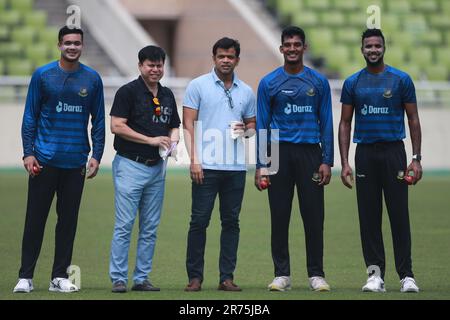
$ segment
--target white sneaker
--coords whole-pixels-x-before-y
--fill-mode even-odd
[[[369,277],[366,283],[362,288],[362,291],[365,292],[386,292],[386,290],[384,286],[384,281],[378,276],[373,275]]]
[[[55,278],[50,282],[49,291],[54,292],[59,292],[68,293],[75,292],[79,291],[78,287],[73,284],[69,279],[63,278],[58,278]]]
[[[13,293],[29,293],[34,290],[32,279],[29,279],[19,278],[18,282],[14,288],[13,291]]]
[[[273,281],[268,285],[268,289],[271,291],[283,291],[290,290],[291,288],[291,280],[290,276],[281,276],[279,277],[275,277]]]
[[[410,277],[405,277],[400,281],[401,285],[400,291],[403,293],[410,292],[418,293],[419,292],[419,288],[416,283],[414,278]]]
[[[332,290],[330,288],[330,287],[323,277],[317,276],[309,278],[310,289],[317,292],[323,292]]]

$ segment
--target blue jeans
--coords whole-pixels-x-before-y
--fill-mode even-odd
[[[128,277],[128,254],[133,225],[139,209],[139,234],[137,248],[136,264],[133,276],[134,283],[141,283],[146,279],[152,268],[152,261],[160,218],[164,194],[165,180],[165,165],[163,161],[154,166],[150,167],[123,157],[116,155],[113,161],[113,178],[115,190],[115,224],[111,248],[110,265],[110,278],[113,283],[120,281],[127,283]]]
[[[190,226],[188,237],[186,266],[189,279],[197,278],[203,281],[204,263],[204,255],[206,240],[206,230],[209,224],[216,197],[219,193],[221,228],[219,268],[220,274],[220,283],[227,279],[233,279],[233,273],[236,267],[237,253],[239,238],[239,215],[244,194],[246,171],[232,171],[204,170],[204,175],[203,184],[192,183],[192,210]]]

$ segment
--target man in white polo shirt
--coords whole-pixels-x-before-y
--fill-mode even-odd
[[[190,156],[190,173],[192,181],[192,209],[190,226],[188,236],[186,265],[189,282],[184,291],[200,291],[203,278],[206,232],[217,195],[219,193],[221,226],[220,255],[219,262],[220,276],[218,289],[226,291],[242,291],[233,281],[233,274],[236,265],[239,236],[239,215],[244,192],[246,171],[244,141],[255,128],[256,122],[255,106],[256,102],[252,89],[238,78],[234,71],[239,62],[240,46],[239,41],[225,37],[217,41],[213,47],[213,57],[214,67],[212,71],[191,81],[187,88],[183,104],[183,121],[186,145]]]

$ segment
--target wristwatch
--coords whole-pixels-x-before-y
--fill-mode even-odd
[[[421,156],[420,154],[415,154],[412,156],[412,160],[415,160],[420,162],[422,157]]]

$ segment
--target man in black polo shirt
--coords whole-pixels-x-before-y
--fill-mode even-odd
[[[159,148],[169,149],[171,145],[178,142],[180,121],[174,96],[170,89],[162,86],[159,82],[163,76],[164,72],[165,53],[161,48],[154,46],[148,46],[139,51],[139,69],[141,74],[139,78],[123,86],[117,91],[111,111],[111,131],[115,134],[114,145],[117,153],[113,161],[113,177],[115,189],[115,225],[111,249],[110,266],[110,277],[113,284],[112,292],[126,292],[128,276],[128,253],[132,230],[137,211],[140,213],[136,264],[133,276],[134,285],[131,290],[142,291],[160,291],[148,281],[148,275],[151,271],[157,228],[159,224],[163,200],[165,179],[164,163],[159,154]]]

